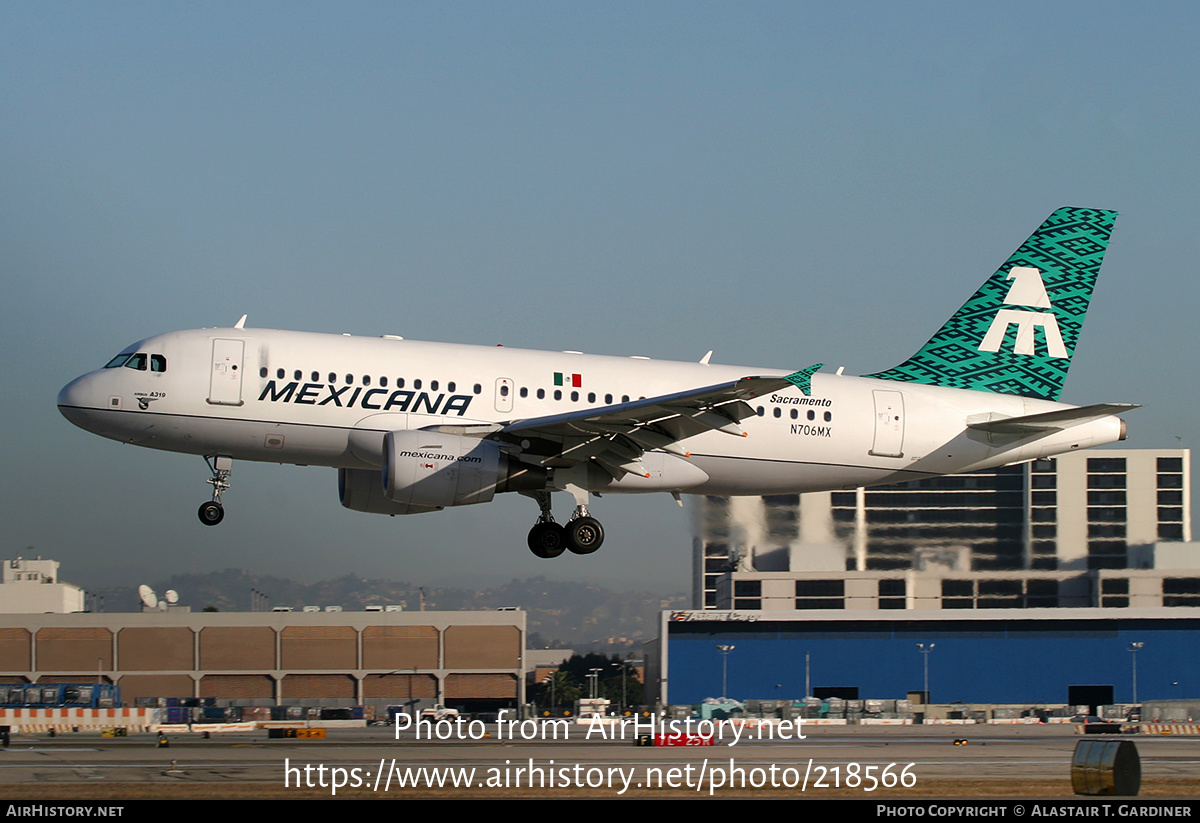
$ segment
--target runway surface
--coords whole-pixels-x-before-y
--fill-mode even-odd
[[[326,740],[268,739],[265,732],[231,734],[204,741],[196,735],[170,735],[168,748],[157,748],[153,734],[114,739],[85,734],[14,738],[10,748],[0,751],[0,789],[7,798],[219,797],[508,796],[727,796],[886,797],[1072,796],[1070,781],[1071,760],[1080,735],[1067,726],[801,727],[804,739],[777,740],[729,739],[710,747],[635,747],[631,732],[625,740],[602,739],[582,726],[571,726],[568,738],[531,740],[485,739],[420,740],[387,727],[330,731]],[[1200,738],[1127,735],[1136,744],[1142,767],[1143,795],[1200,797]]]

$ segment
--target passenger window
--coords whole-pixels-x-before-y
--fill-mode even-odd
[[[571,401],[576,403],[579,399],[579,393],[576,391],[572,391],[571,394]]]
[[[588,397],[588,402],[590,403],[594,403],[596,399],[596,396],[594,392],[589,392]]]
[[[481,385],[477,383],[473,385],[473,390],[476,395],[481,394]]]
[[[302,371],[298,369],[293,372],[293,379],[299,382],[302,378]]]
[[[613,402],[613,398],[612,394],[606,394],[605,397],[605,403],[611,405]]]
[[[500,393],[501,397],[508,397],[509,393],[509,386],[505,385],[501,385],[500,389]]]
[[[528,387],[520,387],[520,397],[524,398],[528,398]]]
[[[268,371],[266,367],[261,367],[260,370],[260,377],[262,378],[266,378],[268,374]]]
[[[430,390],[435,392],[438,391],[439,382],[436,380],[430,382]]]
[[[311,373],[311,382],[319,382],[319,374],[316,370]]]
[[[420,390],[422,386],[422,382],[421,379],[415,379],[413,382],[414,389]]]
[[[277,379],[284,379],[285,375],[284,369],[280,368],[276,370]]]
[[[447,384],[447,390],[452,393],[456,391],[456,384],[453,380]]]
[[[152,372],[166,372],[166,357],[160,354],[152,354],[150,357],[150,367]]]
[[[556,389],[554,392],[554,400],[561,400],[562,398],[562,391]]]
[[[384,376],[380,378],[380,386],[386,388],[388,384],[388,377]]]
[[[545,391],[543,388],[539,388],[536,393],[537,399],[541,400],[545,398]]]
[[[124,367],[144,371],[147,369],[147,355],[144,353],[137,353],[132,356],[125,365]]]

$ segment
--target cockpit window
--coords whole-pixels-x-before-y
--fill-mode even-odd
[[[125,367],[133,369],[145,371],[147,368],[147,354],[143,353],[136,353],[129,358],[128,362],[125,363]]]
[[[160,354],[150,354],[150,368],[152,372],[166,372],[166,357]]]
[[[111,360],[108,363],[104,368],[115,368],[123,366],[127,360],[131,357],[131,353],[120,353]]]

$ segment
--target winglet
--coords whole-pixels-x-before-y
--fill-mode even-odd
[[[243,329],[248,316],[247,314],[243,314],[241,317],[233,327],[233,328],[238,329]]]
[[[797,371],[783,378],[798,387],[801,391],[803,395],[808,396],[811,394],[811,377],[824,366],[823,362]]]

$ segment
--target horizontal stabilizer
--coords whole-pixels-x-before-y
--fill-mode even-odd
[[[1013,417],[968,422],[968,428],[996,434],[1024,435],[1062,430],[1139,407],[1139,404],[1111,403],[1092,405],[1049,412]]]

